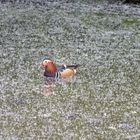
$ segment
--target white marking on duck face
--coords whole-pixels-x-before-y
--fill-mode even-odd
[[[53,61],[49,60],[44,60],[43,62],[43,66],[45,64],[47,64],[51,62]]]
[[[42,62],[47,62],[48,63],[53,61],[50,60],[45,60]]]

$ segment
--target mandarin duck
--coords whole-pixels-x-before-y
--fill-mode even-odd
[[[44,72],[44,76],[48,77],[61,78],[68,78],[72,77],[76,74],[76,70],[79,65],[76,64],[72,65],[64,65],[57,67],[55,63],[50,59],[44,59],[41,65],[42,65],[42,66],[45,70]]]

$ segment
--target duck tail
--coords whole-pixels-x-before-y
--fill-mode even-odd
[[[73,64],[75,65],[68,65],[65,67],[70,68],[74,68],[75,69],[79,67],[81,65],[77,64]]]

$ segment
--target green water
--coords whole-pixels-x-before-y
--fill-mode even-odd
[[[14,6],[7,4],[0,6],[0,57],[1,61],[0,66],[0,89],[1,93],[0,100],[0,139],[11,140],[31,139],[68,140],[115,140],[140,139],[140,49],[140,7],[129,6],[111,5],[101,4],[103,5],[88,5],[72,3],[53,3],[49,2],[47,6],[19,5]],[[39,66],[45,56],[51,57],[57,64],[70,64],[77,63],[82,65],[78,70],[75,82],[66,83],[62,82],[51,89],[53,93],[49,96],[42,95],[46,86],[43,75],[43,71]]]

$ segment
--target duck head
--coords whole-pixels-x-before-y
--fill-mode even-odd
[[[57,72],[57,68],[53,61],[49,59],[44,59],[42,63],[42,67],[45,69],[45,73],[50,74],[55,74]]]

